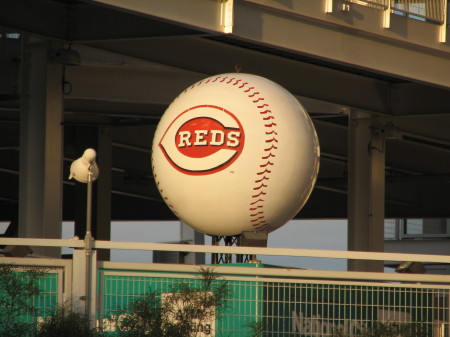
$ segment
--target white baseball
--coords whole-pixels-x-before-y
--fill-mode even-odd
[[[263,231],[270,232],[282,226],[296,215],[306,202],[313,188],[318,173],[320,152],[317,136],[311,120],[299,102],[286,90],[270,80],[254,75],[238,73],[230,73],[210,77],[194,84],[179,95],[166,110],[155,132],[152,150],[152,167],[156,183],[164,200],[178,218],[200,232],[211,235],[224,236],[238,235],[245,231]]]

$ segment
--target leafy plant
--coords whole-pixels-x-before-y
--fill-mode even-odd
[[[72,310],[68,304],[65,305],[60,306],[51,311],[48,317],[45,318],[39,325],[36,337],[58,337],[62,336],[67,337],[100,337],[104,334],[96,328],[91,327],[89,317],[82,313]]]
[[[118,337],[192,337],[197,336],[201,333],[209,333],[212,328],[210,323],[215,320],[216,315],[220,313],[226,306],[226,301],[230,293],[229,283],[222,279],[210,268],[200,268],[199,284],[186,283],[181,281],[174,284],[170,289],[169,293],[161,294],[157,292],[149,292],[144,296],[132,301],[130,305],[123,310],[122,314],[110,318],[115,326]]]
[[[264,323],[260,321],[251,321],[245,325],[250,328],[251,337],[261,337],[264,330]]]
[[[37,267],[18,267],[11,264],[0,264],[0,335],[3,337],[31,336],[35,329],[35,325],[23,320],[24,316],[28,314],[33,316],[35,309],[32,301],[34,296],[38,296],[41,292],[39,285],[39,280],[45,273],[45,269]]]

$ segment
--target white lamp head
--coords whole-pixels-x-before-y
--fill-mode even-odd
[[[95,162],[96,156],[96,151],[94,149],[90,148],[89,148],[85,150],[82,156],[82,158],[86,160],[90,163],[91,163]]]
[[[73,178],[80,182],[84,183],[93,182],[98,178],[99,172],[98,166],[95,160],[96,158],[96,151],[91,148],[86,149],[81,157],[72,162],[70,169],[70,174],[69,179]]]

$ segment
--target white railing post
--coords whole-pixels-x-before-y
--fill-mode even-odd
[[[438,41],[441,43],[445,43],[446,41],[446,36],[448,17],[448,9],[447,0],[440,0],[442,1],[443,21],[440,25],[439,28],[439,34]]]
[[[224,33],[229,34],[233,32],[234,14],[234,0],[223,0],[221,6],[221,23],[222,29]]]
[[[72,310],[79,312],[83,312],[85,308],[86,282],[86,258],[85,251],[81,249],[73,249],[72,280]]]
[[[387,6],[383,11],[383,20],[382,24],[383,28],[390,28],[391,9],[391,8],[391,0],[387,1]]]
[[[72,310],[79,312],[85,312],[88,317],[89,317],[93,323],[96,309],[96,289],[97,267],[97,254],[96,250],[91,250],[89,258],[88,260],[87,258],[85,249],[74,249],[73,253],[72,288]]]
[[[325,13],[332,13],[333,11],[333,0],[325,0]]]
[[[98,267],[97,260],[97,250],[92,250],[90,260],[90,273],[88,283],[87,295],[88,295],[87,301],[89,308],[89,315],[91,326],[95,326],[96,322],[97,297],[97,265]]]

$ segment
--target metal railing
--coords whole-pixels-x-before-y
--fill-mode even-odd
[[[370,7],[383,10],[390,9],[395,14],[400,14],[407,15],[413,18],[422,18],[437,23],[441,24],[445,22],[446,12],[446,0],[374,0],[343,0],[346,2]]]
[[[385,9],[389,8],[391,0],[343,0],[346,2],[352,3],[360,5],[367,6],[380,9]]]
[[[445,22],[445,17],[446,15],[445,11],[446,7],[446,0],[425,0],[420,1],[416,0],[395,0],[391,6],[394,10],[394,12],[400,12],[408,15],[413,18],[421,18],[435,22],[441,24]]]
[[[439,25],[438,40],[441,43],[445,43],[447,38],[446,37],[447,25],[448,21],[447,16],[448,0],[339,0],[341,10],[347,13],[350,9],[350,4],[355,4],[373,8],[383,12],[382,27],[385,28],[390,28],[391,15],[403,15],[409,18],[428,22]],[[332,4],[337,0],[325,0],[325,12],[329,13],[333,12],[334,5]]]
[[[391,324],[412,326],[420,328],[423,336],[450,337],[449,301],[450,287],[450,275],[386,273],[313,270],[273,267],[251,264],[217,265],[213,269],[228,282],[232,290],[228,308],[217,316],[213,325],[208,325],[209,333],[198,336],[250,336],[249,322],[258,322],[263,329],[263,336],[331,336],[338,330],[347,334],[355,334],[379,324]],[[102,326],[106,318],[118,312],[125,304],[150,290],[158,291],[162,294],[170,292],[170,285],[176,282],[198,283],[199,265],[109,262],[96,261],[95,249],[109,249],[146,250],[241,254],[256,254],[262,261],[267,255],[301,257],[425,262],[450,264],[450,256],[415,254],[403,254],[317,250],[214,246],[97,241],[93,241],[90,279],[85,284],[86,268],[85,241],[76,239],[64,240],[30,239],[0,238],[0,245],[15,245],[69,247],[75,248],[72,260],[0,257],[0,263],[13,263],[17,265],[45,266],[60,271],[52,276],[52,295],[60,304],[71,298],[74,307],[84,310],[87,301],[94,319]],[[106,327],[112,331],[115,327]]]

